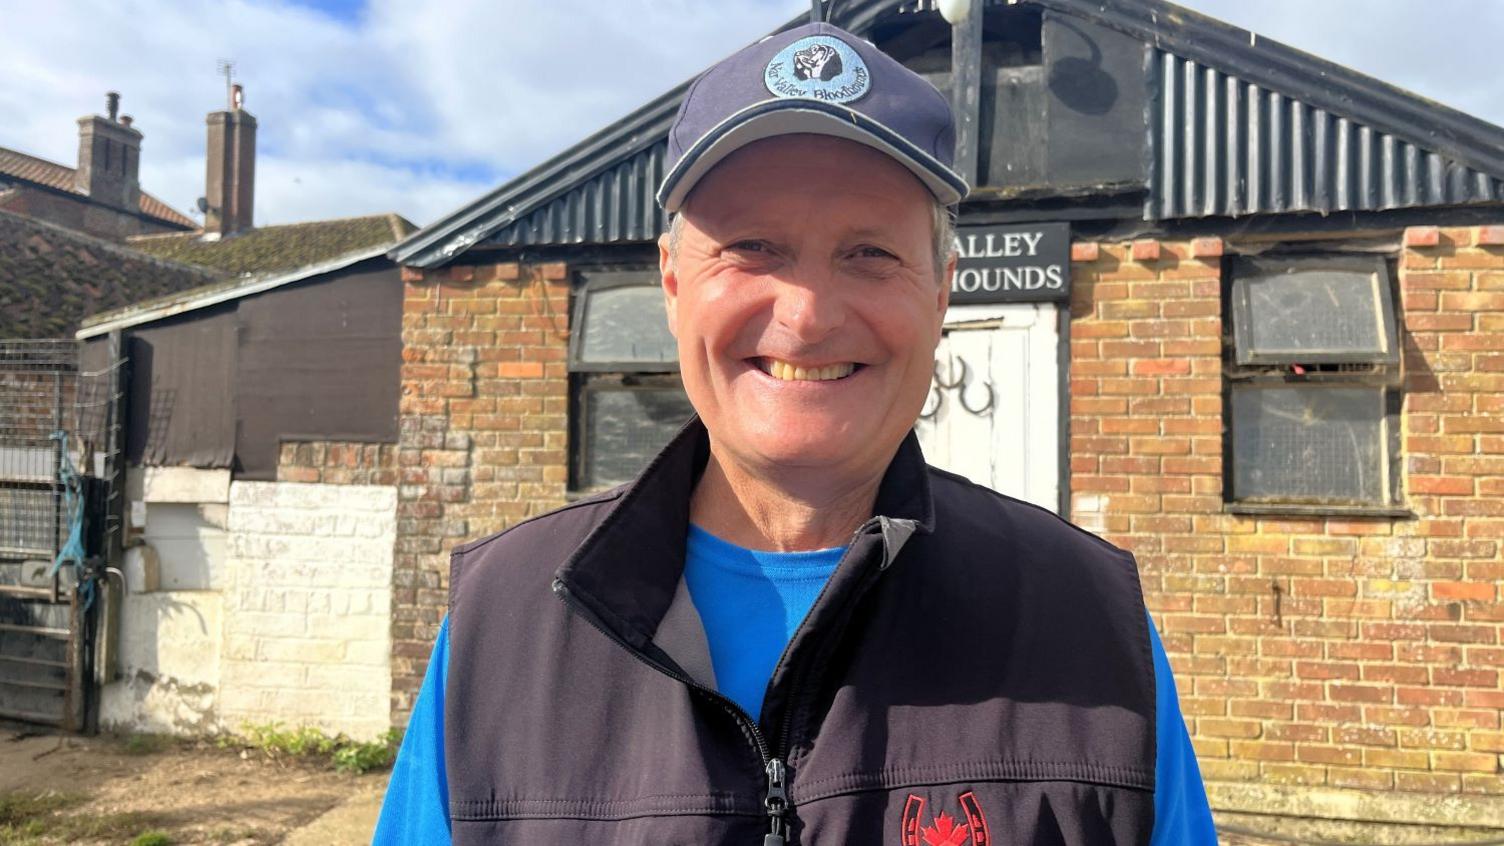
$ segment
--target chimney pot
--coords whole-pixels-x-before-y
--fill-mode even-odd
[[[133,121],[133,117],[129,115],[120,115],[119,121],[121,125],[128,128],[132,127]]]
[[[107,117],[89,115],[79,119],[79,145],[78,164],[75,174],[75,189],[95,202],[130,212],[139,212],[139,159],[142,134],[130,125],[130,117],[118,121],[119,93],[107,92]]]

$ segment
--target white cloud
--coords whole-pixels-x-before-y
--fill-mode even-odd
[[[1449,0],[1424,5],[1402,0],[1261,0],[1180,0],[1181,4],[1400,87],[1498,125],[1504,125],[1504,87],[1498,83],[1497,58],[1499,34],[1504,32],[1504,4],[1493,0]]]
[[[0,145],[70,164],[77,162],[76,117],[102,111],[105,90],[122,91],[122,107],[144,134],[141,177],[144,188],[187,213],[204,190],[204,114],[225,104],[224,80],[214,74],[217,58],[232,57],[247,91],[246,107],[258,118],[257,222],[262,224],[389,211],[426,223],[605,126],[723,55],[807,8],[801,0],[638,0],[537,2],[460,0],[422,4],[377,0],[354,22],[343,22],[304,8],[271,2],[180,3],[173,0],[96,0],[35,4],[3,1],[7,48],[0,51]],[[69,50],[57,50],[59,32],[69,33]]]
[[[262,224],[393,211],[425,224],[611,123],[736,48],[809,8],[805,0],[445,0],[423,3],[375,0],[352,22],[274,0],[72,0],[46,3],[0,0],[5,49],[0,49],[0,144],[69,164],[76,162],[76,117],[102,110],[105,90],[121,90],[124,108],[143,132],[142,186],[186,212],[204,191],[204,114],[224,106],[223,80],[214,74],[216,58],[233,57],[258,123],[257,221]],[[1427,15],[1410,2],[1362,0],[1186,0],[1188,5],[1491,120],[1504,123],[1504,88],[1493,83],[1494,34],[1504,30],[1504,2],[1452,0]]]

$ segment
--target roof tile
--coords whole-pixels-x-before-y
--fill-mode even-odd
[[[80,194],[75,185],[76,169],[0,146],[0,175],[23,180],[59,190]],[[197,228],[198,224],[194,220],[172,208],[154,196],[142,191],[139,200],[140,211],[147,216],[176,225]]]
[[[70,338],[84,318],[141,300],[201,286],[217,278],[213,271],[161,259],[63,227],[0,210],[0,338]]]
[[[206,240],[201,232],[133,236],[126,241],[130,247],[162,258],[206,267],[234,275],[257,274],[291,270],[399,241],[417,227],[396,213],[369,216],[262,227],[216,240]]]

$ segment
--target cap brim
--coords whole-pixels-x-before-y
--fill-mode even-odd
[[[759,140],[791,134],[816,134],[842,138],[866,145],[888,155],[911,171],[941,204],[950,205],[962,200],[970,188],[961,176],[938,160],[883,125],[850,108],[811,99],[781,98],[759,102],[729,117],[695,142],[665,177],[657,193],[657,200],[667,213],[677,212],[698,181],[718,163],[737,150]]]

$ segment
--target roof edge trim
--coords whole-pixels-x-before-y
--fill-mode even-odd
[[[236,284],[216,283],[171,295],[166,298],[104,312],[87,319],[75,334],[75,339],[82,340],[201,309],[206,307],[260,293],[314,276],[339,270],[366,260],[383,257],[391,245],[382,245],[283,273],[245,279]]]

